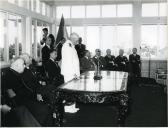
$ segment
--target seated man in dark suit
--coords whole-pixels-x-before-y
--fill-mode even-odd
[[[106,62],[106,66],[105,69],[108,70],[114,71],[116,69],[115,60],[115,56],[111,55],[111,51],[112,50],[108,49],[106,51],[107,54],[104,58]]]
[[[37,98],[37,94],[32,86],[27,86],[29,85],[25,84],[21,76],[24,71],[25,67],[24,63],[25,63],[23,59],[18,59],[12,63],[9,72],[5,75],[7,75],[8,81],[6,81],[6,85],[8,90],[13,90],[13,91],[15,94],[13,98],[17,106],[25,106],[31,113],[40,124],[42,126],[52,126],[52,112],[48,105],[44,103],[39,101]]]
[[[81,73],[85,72],[86,71],[94,70],[95,68],[95,66],[93,60],[92,61],[90,53],[87,49],[85,52],[85,54],[83,58],[81,58],[80,63],[80,67]]]
[[[84,54],[86,47],[83,43],[82,45],[82,39],[83,38],[79,37],[78,43],[79,44],[75,45],[75,48],[77,52],[79,59],[85,56],[84,55]]]
[[[131,67],[130,72],[131,72],[133,76],[138,77],[140,77],[141,71],[140,65],[141,63],[140,57],[137,53],[137,49],[135,48],[133,48],[132,51],[133,52],[130,56],[129,54],[129,57],[130,69]]]
[[[116,57],[115,62],[117,66],[117,71],[128,71],[128,60],[126,56],[123,56],[124,52],[123,48],[122,50],[121,48],[119,51],[119,56]]]
[[[50,53],[50,59],[47,61],[46,66],[46,71],[48,74],[49,79],[54,85],[58,86],[64,83],[64,79],[62,75],[61,74],[61,70],[58,64],[55,60],[57,56],[57,51],[56,50],[52,50]]]
[[[99,68],[102,70],[104,70],[106,66],[106,63],[104,57],[101,56],[101,52],[100,49],[96,49],[95,52],[96,54],[93,58],[94,63],[97,65],[97,68],[99,64]],[[98,64],[98,62],[99,62],[99,63]]]

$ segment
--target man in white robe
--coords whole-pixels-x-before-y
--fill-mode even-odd
[[[74,33],[71,33],[70,38],[70,40],[68,40],[63,44],[61,54],[62,54],[61,67],[61,73],[64,77],[64,79],[65,83],[73,79],[79,79],[80,73],[79,59],[77,53],[76,48],[75,50],[75,46],[78,42],[79,37],[78,34]],[[79,109],[80,108],[76,108],[76,104],[75,103],[69,106],[65,106],[65,112],[74,113],[78,111]]]
[[[61,71],[61,73],[64,77],[64,81],[67,82],[75,78],[79,78],[80,74],[79,58],[78,57],[77,52],[75,48],[75,46],[78,42],[79,37],[76,33],[72,33],[70,36],[70,40],[67,40],[63,45],[62,50],[61,54],[62,53]]]

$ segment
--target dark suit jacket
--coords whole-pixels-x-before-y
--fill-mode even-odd
[[[81,57],[80,64],[80,70],[83,72],[93,70],[95,69],[93,62],[92,63],[91,59],[84,57],[82,59]]]
[[[135,56],[132,54],[130,55],[129,56],[130,70],[130,72],[134,73],[136,75],[140,76],[140,71],[141,71],[140,67],[141,59],[140,61],[140,56],[136,54]]]
[[[109,57],[106,55],[104,58],[106,62],[106,66],[105,69],[108,70],[115,70],[115,56],[112,55]]]
[[[14,98],[15,101],[18,106],[26,106],[28,109],[37,120],[42,126],[51,126],[52,123],[48,121],[51,120],[52,120],[51,113],[51,111],[47,104],[38,102],[37,99],[35,91],[34,91],[32,86],[29,86],[25,84],[20,74],[15,71],[11,69],[10,69],[6,77],[8,78],[8,82],[7,80],[6,84],[8,88],[8,89],[12,89],[15,92],[16,96]]]
[[[55,83],[57,87],[58,86],[64,83],[64,80],[62,75],[61,74],[61,70],[56,61],[55,63],[53,60],[49,59],[46,64],[46,70],[48,74],[49,78],[50,81],[54,81],[54,85]]]
[[[85,57],[84,56],[84,54],[86,47],[84,44],[77,44],[76,46],[75,44],[75,48],[76,50],[79,58]]]
[[[50,57],[50,53],[51,49],[47,46],[45,45],[42,49],[42,61],[44,65],[47,61],[48,61]]]
[[[105,57],[100,56],[99,59],[99,66],[101,70],[104,70],[106,66],[106,62],[104,58]],[[95,55],[93,58],[94,63],[98,66],[98,59]]]
[[[126,56],[122,56],[122,58],[120,55],[116,57],[115,62],[117,65],[117,70],[120,71],[128,71],[128,60]],[[126,64],[121,63],[123,62]]]

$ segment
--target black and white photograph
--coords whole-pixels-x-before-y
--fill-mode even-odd
[[[168,83],[168,20],[168,4],[167,0],[0,0],[0,98],[0,126],[3,127],[168,127],[168,93],[167,89]]]

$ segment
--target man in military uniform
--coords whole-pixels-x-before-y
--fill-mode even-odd
[[[116,57],[115,62],[117,66],[117,71],[128,71],[128,67],[127,69],[128,65],[128,61],[127,57],[122,54],[124,54],[124,50],[122,49],[120,49],[119,52],[119,56]]]
[[[105,70],[106,63],[104,57],[101,56],[101,52],[100,49],[96,49],[95,52],[96,53],[94,57],[93,58],[94,63],[97,65],[97,68],[99,64],[99,68],[102,70]],[[98,64],[98,62],[99,62],[99,63]]]
[[[136,77],[140,77],[141,71],[140,65],[141,63],[140,57],[137,53],[137,48],[133,48],[132,51],[133,53],[130,55],[129,56],[130,70],[131,74]]]
[[[115,65],[115,56],[111,55],[111,51],[112,50],[108,49],[106,51],[107,54],[104,58],[106,62],[106,67],[105,68],[106,70],[110,70],[114,71],[116,66]]]

